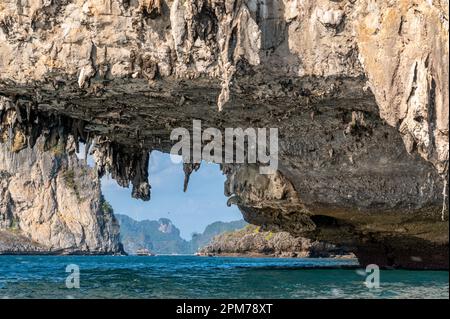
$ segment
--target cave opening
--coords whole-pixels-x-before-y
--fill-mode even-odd
[[[242,215],[236,206],[227,207],[223,189],[225,179],[217,164],[202,162],[199,170],[191,175],[188,189],[183,193],[183,182],[184,178],[183,163],[173,163],[169,154],[153,151],[150,156],[149,177],[152,188],[152,199],[147,202],[131,198],[130,189],[122,188],[113,180],[106,176],[102,180],[102,190],[105,197],[112,205],[118,213],[124,213],[138,220],[166,218],[170,220],[179,227],[183,238],[188,239],[193,233],[202,232],[207,225],[217,221],[225,222],[242,219]]]

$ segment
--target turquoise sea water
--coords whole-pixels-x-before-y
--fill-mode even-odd
[[[131,256],[0,256],[0,298],[449,298],[449,273],[444,271],[425,271],[381,270],[380,277],[380,288],[368,289],[364,283],[366,274],[363,269],[329,269],[324,267],[357,265],[354,260],[252,258],[177,256],[136,257]],[[70,289],[66,288],[66,267],[72,263],[80,268],[80,289]]]

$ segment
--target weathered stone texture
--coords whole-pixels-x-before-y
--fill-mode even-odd
[[[133,185],[133,197],[150,199],[147,170],[148,152],[154,149],[169,152],[171,144],[169,133],[176,127],[191,127],[193,119],[201,119],[204,127],[278,127],[280,134],[280,168],[275,177],[257,177],[252,173],[255,168],[245,166],[223,167],[233,188],[226,195],[235,195],[229,202],[238,204],[248,221],[270,227],[275,227],[337,243],[352,242],[361,248],[359,258],[367,263],[369,255],[393,255],[379,262],[387,266],[428,267],[448,267],[448,208],[445,204],[448,165],[448,1],[296,0],[176,0],[172,1],[116,0],[11,0],[0,3],[0,92],[5,101],[0,106],[1,140],[13,140],[14,152],[24,148],[43,133],[51,145],[70,136],[93,147],[100,175],[109,170],[122,186]],[[371,254],[364,253],[362,247],[370,247]]]
[[[72,150],[67,151],[73,155],[65,155],[61,149],[53,148],[44,152],[44,145],[40,139],[34,149],[26,149],[17,154],[9,151],[8,144],[0,144],[0,253],[55,253],[78,254],[112,254],[121,252],[121,246],[119,242],[119,226],[112,212],[104,207],[100,189],[100,182],[95,171],[79,161]],[[12,244],[12,238],[16,238],[16,243]]]

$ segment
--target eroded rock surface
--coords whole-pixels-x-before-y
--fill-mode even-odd
[[[444,174],[448,173],[448,153],[449,101],[448,88],[449,66],[449,49],[448,0],[441,1],[395,1],[390,3],[369,1],[362,8],[364,13],[356,28],[358,43],[363,64],[369,79],[370,85],[380,109],[380,116],[400,131],[408,152],[417,150],[422,157],[433,163],[439,172]]]
[[[40,138],[35,147],[16,154],[8,151],[8,144],[0,144],[0,253],[39,253],[90,254],[107,254],[122,253],[122,248],[119,239],[119,226],[112,212],[102,199],[99,180],[95,171],[79,161],[72,150],[70,155],[65,154],[62,148],[53,148],[44,152],[44,144]]]
[[[133,185],[133,197],[150,199],[147,170],[148,152],[154,149],[168,152],[171,146],[170,131],[177,127],[191,128],[192,119],[200,119],[205,127],[278,127],[280,136],[280,167],[275,177],[255,176],[255,167],[244,165],[223,166],[228,178],[226,195],[233,195],[230,203],[238,204],[248,222],[338,243],[352,243],[359,247],[358,256],[363,263],[372,262],[385,266],[421,268],[448,268],[448,206],[444,206],[448,177],[448,1],[409,0],[382,2],[371,1],[223,0],[156,1],[138,0],[30,0],[10,1],[0,3],[0,92],[3,97],[0,104],[1,140],[13,142],[13,152],[32,145],[39,135],[44,135],[48,144],[66,143],[68,136],[92,146],[100,174],[110,171],[122,186]]]
[[[313,241],[302,237],[295,237],[287,232],[282,232],[260,231],[260,227],[249,225],[243,229],[223,233],[213,238],[210,243],[198,250],[200,255],[249,256],[293,257],[304,258],[355,258],[350,249],[343,247],[337,247],[331,244],[317,241]]]

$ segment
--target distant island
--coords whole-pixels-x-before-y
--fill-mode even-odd
[[[233,231],[244,227],[248,224],[243,220],[228,222],[215,222],[207,226],[203,233],[195,233],[190,241],[183,239],[180,235],[180,230],[174,225],[170,219],[164,218],[157,220],[149,220],[137,221],[127,215],[119,214],[114,214],[120,225],[120,240],[123,245],[124,249],[128,254],[135,255],[139,250],[146,249],[156,254],[194,254],[202,247],[207,245],[214,237],[228,231]]]
[[[215,222],[207,226],[203,232],[193,234],[192,239],[188,241],[180,237],[180,231],[168,218],[162,218],[158,220],[149,220],[137,221],[127,215],[115,214],[120,226],[120,239],[125,251],[132,255],[148,255],[141,252],[146,251],[156,254],[196,254],[202,256],[234,256],[275,257],[301,257],[305,258],[312,257],[342,258],[355,257],[348,248],[299,237],[295,237],[286,232],[280,232],[262,231],[259,226],[249,224],[243,220],[228,222]]]

